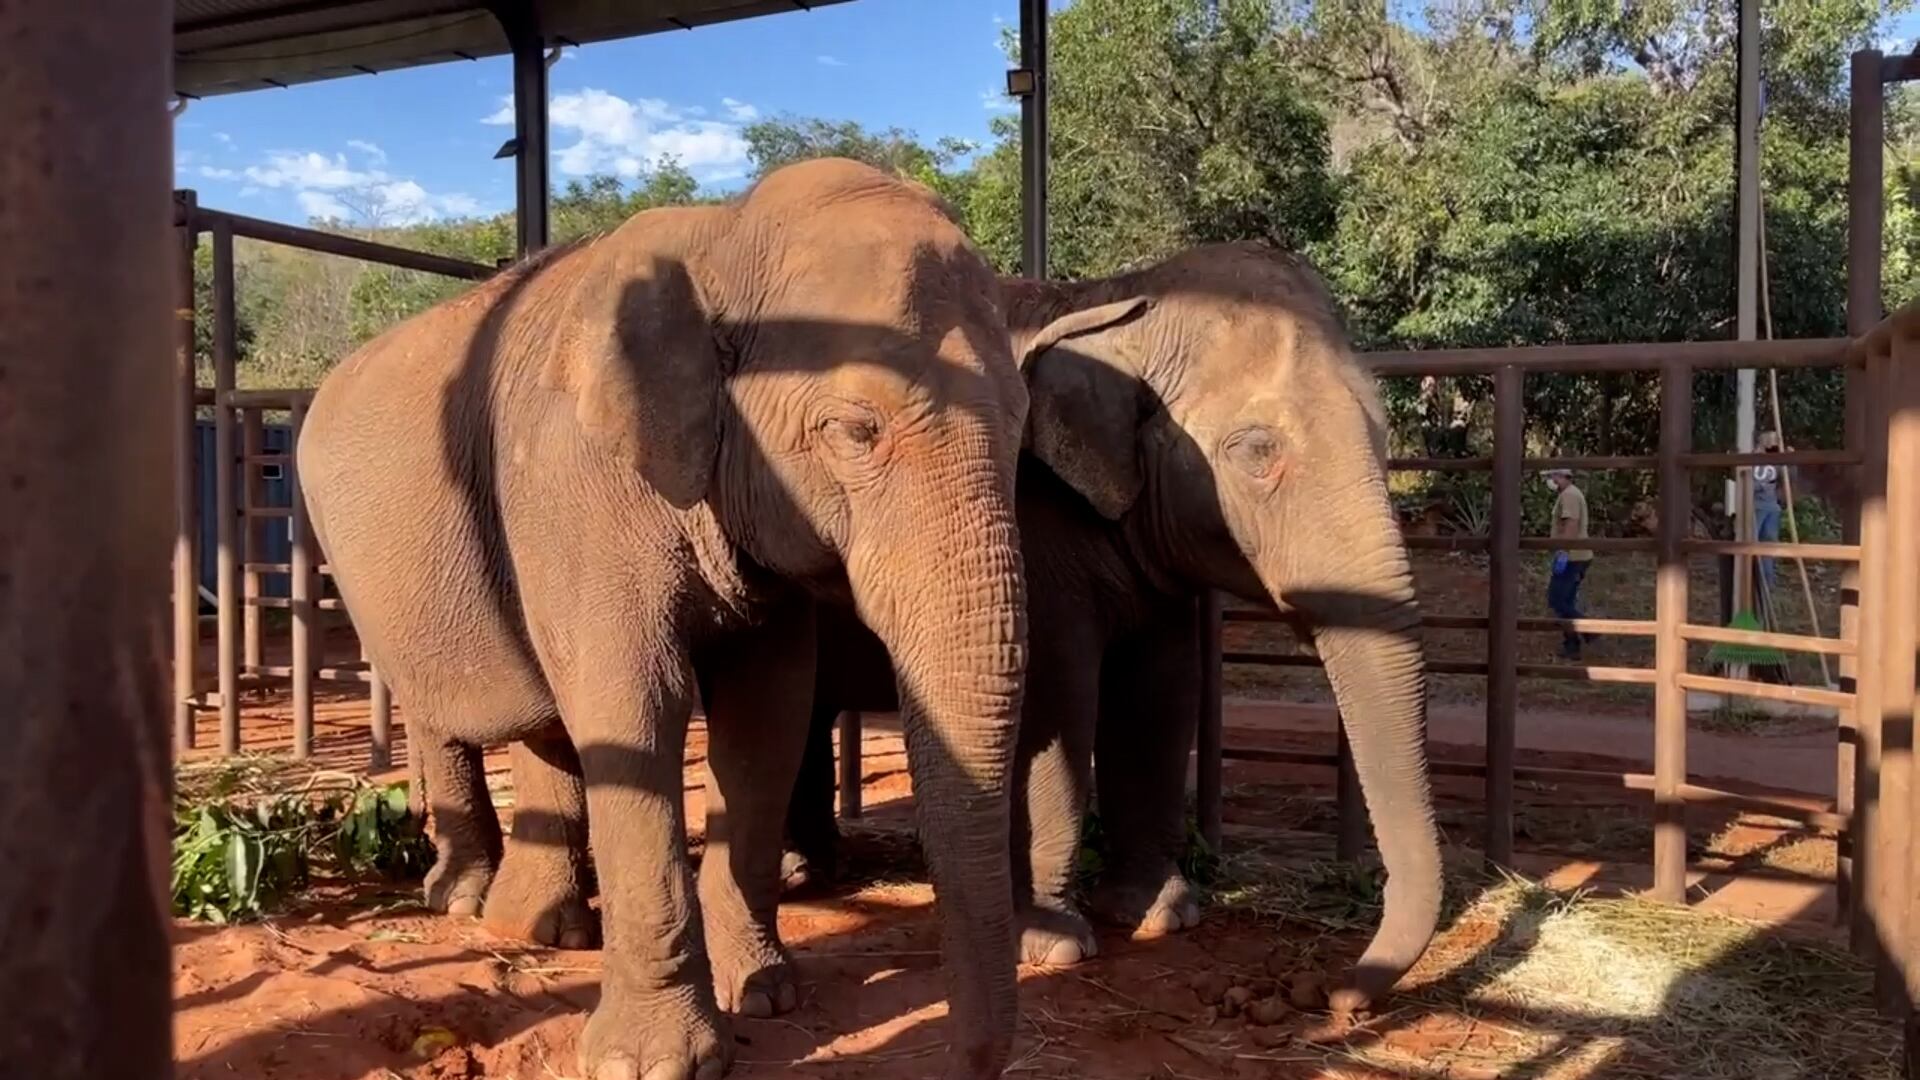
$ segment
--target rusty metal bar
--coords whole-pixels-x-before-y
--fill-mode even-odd
[[[1517,665],[1518,674],[1523,678],[1642,685],[1656,685],[1658,676],[1654,669],[1613,666],[1595,666],[1571,664],[1538,664],[1530,663]]]
[[[840,804],[840,817],[844,820],[856,820],[861,817],[863,808],[862,761],[863,718],[861,712],[848,710],[842,712],[838,719],[840,738],[839,772]]]
[[[1600,553],[1632,553],[1657,551],[1657,540],[1652,538],[1590,537],[1580,541],[1582,547]],[[1518,544],[1522,550],[1551,551],[1565,546],[1565,542],[1551,537],[1521,537]]]
[[[199,208],[195,218],[211,231],[224,228],[233,236],[403,269],[474,281],[484,280],[498,271],[494,267],[291,225],[226,212]]]
[[[1583,633],[1610,636],[1651,637],[1657,634],[1657,623],[1653,620],[1635,620],[1588,618],[1571,619],[1535,618],[1518,619],[1519,629],[1525,632],[1559,632],[1567,630]]]
[[[1221,598],[1217,592],[1205,589],[1196,608],[1200,649],[1200,714],[1196,739],[1196,809],[1203,838],[1213,851],[1220,851],[1222,820],[1222,764],[1223,706],[1221,629]]]
[[[315,391],[308,389],[270,389],[237,389],[222,395],[220,399],[233,407],[243,409],[265,409],[290,410],[297,403],[310,403]]]
[[[234,410],[216,405],[214,462],[216,533],[216,581],[218,680],[222,754],[233,755],[240,750],[240,723],[238,682],[240,619],[238,564]],[[236,377],[237,361],[233,235],[229,222],[215,218],[212,225],[213,359],[216,402],[232,391]]]
[[[169,555],[177,552],[164,473],[169,441],[169,351],[176,345],[174,256],[168,213],[172,150],[162,104],[169,91],[168,25],[173,5],[20,0],[0,12],[0,336],[0,454],[7,478],[0,488],[0,614],[9,639],[0,661],[5,740],[0,766],[7,830],[0,896],[6,927],[0,977],[9,1004],[0,1014],[0,1071],[47,1080],[172,1076],[167,857],[171,797],[166,673],[161,651]]]
[[[1847,329],[1856,339],[1870,334],[1882,318],[1884,95],[1878,52],[1855,52],[1850,63]],[[1841,747],[1841,768],[1853,761],[1841,787],[1852,793],[1851,853],[1843,853],[1839,870],[1855,952],[1871,957],[1878,947],[1872,920],[1871,853],[1877,805],[1879,740],[1876,664],[1841,659],[1841,682],[1853,679],[1857,702],[1850,717],[1853,739]],[[1861,657],[1876,657],[1877,649],[1867,613],[1869,563],[1876,562],[1877,538],[1869,540],[1869,519],[1880,516],[1885,464],[1878,412],[1877,372],[1854,366],[1846,371],[1845,441],[1848,448],[1861,450],[1864,462],[1854,506],[1842,509],[1843,540],[1860,544],[1866,554],[1859,566],[1846,568],[1841,588],[1854,601],[1841,607],[1842,637],[1854,637]]]
[[[1518,702],[1518,637],[1522,461],[1524,454],[1524,374],[1518,366],[1508,365],[1497,369],[1494,378],[1494,439],[1488,605],[1486,747],[1487,756],[1485,842],[1485,858],[1497,865],[1511,865],[1513,855],[1515,746]]]
[[[262,575],[248,568],[257,552],[264,550],[264,537],[261,522],[247,515],[253,508],[266,506],[266,485],[261,471],[248,460],[260,453],[264,442],[264,417],[258,409],[246,409],[241,412],[242,451],[239,466],[242,476],[239,492],[242,516],[239,551],[243,602],[242,616],[243,666],[257,666],[262,662],[263,630],[261,611],[252,602],[261,596]]]
[[[1839,656],[1855,655],[1855,643],[1844,639],[1793,634],[1738,630],[1733,628],[1692,624],[1682,625],[1680,631],[1685,640],[1757,646],[1806,653]]]
[[[1912,54],[1902,54],[1881,59],[1877,51],[1874,55],[1880,66],[1879,81],[1885,83],[1896,83],[1920,80],[1920,57]]]
[[[200,690],[198,683],[199,594],[198,563],[197,431],[194,400],[196,387],[195,324],[195,255],[198,231],[189,223],[176,228],[173,395],[171,405],[172,458],[174,490],[174,530],[172,592],[172,687],[175,748],[180,751],[193,749],[196,742],[196,709],[192,701]],[[190,223],[195,196],[191,190],[175,193],[176,206],[182,206]]]
[[[317,666],[314,655],[314,631],[318,621],[315,610],[317,577],[314,573],[312,552],[315,542],[303,494],[298,465],[296,461],[286,474],[291,506],[291,556],[290,595],[292,609],[291,646],[293,725],[293,754],[298,760],[311,757],[314,729],[314,677]],[[292,408],[291,437],[297,446],[305,422],[307,407],[305,401],[298,401]]]
[[[1760,556],[1786,559],[1797,558],[1810,561],[1857,562],[1861,556],[1858,545],[1721,541],[1701,539],[1687,539],[1682,542],[1682,548],[1687,554]]]
[[[1802,450],[1771,452],[1726,452],[1692,453],[1682,456],[1682,465],[1687,468],[1731,468],[1767,464],[1783,466],[1847,466],[1860,464],[1863,459],[1859,450],[1839,449],[1835,450]]]
[[[1856,920],[1851,932],[1855,949],[1880,968],[1889,962],[1881,933],[1881,912],[1888,895],[1905,887],[1904,871],[1898,879],[1881,880],[1882,871],[1893,872],[1885,857],[1887,829],[1903,827],[1904,807],[1889,812],[1883,754],[1887,734],[1882,728],[1883,667],[1879,662],[1886,605],[1887,459],[1887,353],[1875,350],[1874,338],[1863,338],[1871,357],[1864,410],[1867,462],[1861,471],[1859,533],[1863,557],[1859,565],[1857,625],[1860,657],[1855,679],[1856,828],[1854,837]]]
[[[1670,366],[1663,372],[1660,391],[1659,556],[1656,580],[1656,635],[1654,863],[1654,897],[1669,903],[1685,902],[1686,850],[1684,801],[1680,793],[1686,782],[1686,726],[1685,691],[1680,681],[1686,672],[1686,647],[1678,629],[1687,619],[1688,569],[1683,543],[1691,516],[1688,478],[1679,458],[1691,448],[1692,369],[1684,363]]]
[[[1492,470],[1492,458],[1397,458],[1388,460],[1389,472],[1480,472]]]
[[[1432,550],[1470,552],[1487,550],[1488,542],[1485,537],[1459,536],[1415,536],[1403,536],[1403,543],[1411,550]]]
[[[1761,793],[1729,791],[1688,783],[1678,792],[1683,802],[1724,805],[1799,821],[1816,828],[1838,831],[1846,824],[1843,816],[1826,810],[1824,800]],[[1519,783],[1589,787],[1612,787],[1626,790],[1651,792],[1654,788],[1654,775],[1636,772],[1616,772],[1518,765],[1514,771]],[[1337,765],[1336,755],[1322,752],[1229,746],[1222,751],[1227,759],[1262,763],[1330,767]],[[1483,779],[1488,768],[1481,762],[1433,759],[1428,766],[1435,775]]]
[[[1855,361],[1849,352],[1850,338],[1757,341],[1709,341],[1610,345],[1563,345],[1517,348],[1384,351],[1361,354],[1360,359],[1379,377],[1487,375],[1501,366],[1516,365],[1531,373],[1592,374],[1663,370],[1674,364],[1697,370],[1742,368],[1811,368],[1844,367]]]

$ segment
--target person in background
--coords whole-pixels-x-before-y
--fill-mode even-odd
[[[1753,506],[1756,539],[1763,543],[1779,541],[1782,512],[1779,490],[1785,479],[1785,467],[1768,464],[1754,466],[1752,472]],[[1760,557],[1757,562],[1761,579],[1769,591],[1776,585],[1775,560],[1770,557]],[[1779,453],[1782,448],[1779,433],[1770,431],[1760,434],[1756,449],[1764,453]]]
[[[1593,557],[1593,551],[1568,544],[1554,552],[1547,599],[1549,607],[1558,619],[1582,618],[1578,605],[1578,593]],[[1545,473],[1546,481],[1557,492],[1552,514],[1551,537],[1565,541],[1585,540],[1589,534],[1589,511],[1585,495],[1574,483],[1571,470],[1555,469]],[[1562,656],[1570,660],[1580,660],[1583,641],[1592,637],[1567,628],[1563,636]]]

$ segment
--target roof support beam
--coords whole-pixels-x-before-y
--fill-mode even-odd
[[[548,63],[545,54],[545,43],[534,4],[527,0],[501,0],[492,7],[509,40],[512,55],[515,119],[517,254],[523,258],[549,245],[550,147]]]
[[[1022,274],[1039,280],[1048,276],[1048,227],[1047,204],[1048,180],[1048,0],[1020,0],[1020,69],[1009,75],[1009,90],[1021,99]]]

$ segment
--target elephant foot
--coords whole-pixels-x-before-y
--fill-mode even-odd
[[[467,856],[447,852],[443,849],[426,875],[423,884],[424,902],[429,909],[460,917],[474,917],[480,914],[496,871],[490,860],[481,855]]]
[[[1017,913],[1021,963],[1052,967],[1071,966],[1098,956],[1098,943],[1090,923],[1068,903],[1027,906]]]
[[[771,933],[753,926],[730,934],[711,922],[708,937],[708,954],[714,981],[715,998],[724,1012],[755,1019],[763,1019],[789,1012],[797,1007],[799,995],[792,960],[786,950]]]
[[[1118,926],[1130,928],[1135,939],[1152,939],[1195,928],[1200,922],[1199,894],[1177,869],[1168,866],[1155,873],[1122,877],[1095,889],[1090,905],[1102,920]]]
[[[676,988],[652,993],[619,990],[617,982],[606,994],[585,1025],[580,1042],[580,1070],[588,1080],[720,1080],[730,1064],[731,1042],[721,1017],[704,1005],[694,993]]]
[[[566,853],[509,841],[502,863],[485,895],[483,922],[496,935],[572,950],[593,948],[598,937],[598,915],[588,906],[582,875]]]
[[[781,886],[783,895],[822,892],[831,889],[837,880],[837,868],[831,851],[824,856],[814,855],[798,850],[789,850],[783,853],[781,865]]]

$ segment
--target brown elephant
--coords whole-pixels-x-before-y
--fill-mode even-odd
[[[1200,906],[1176,864],[1186,842],[1185,775],[1201,693],[1195,605],[1208,588],[1278,605],[1318,647],[1342,711],[1389,878],[1384,922],[1339,1004],[1354,1008],[1383,994],[1422,954],[1436,923],[1443,882],[1424,745],[1424,668],[1409,566],[1385,485],[1385,422],[1372,381],[1354,360],[1322,283],[1302,261],[1253,245],[1208,245],[1115,280],[1070,284],[1007,283],[1002,289],[1016,356],[1023,358],[1032,404],[1015,499],[1030,587],[1031,665],[1015,768],[1015,851],[1014,869],[1026,960],[1062,964],[1093,956],[1097,942],[1071,897],[1087,797],[1095,784],[1109,849],[1095,911],[1148,936],[1194,926]],[[789,811],[787,875],[833,870],[833,721],[842,709],[892,710],[887,651],[848,610],[823,608],[810,740]],[[1118,314],[1054,344],[1042,330],[1069,311]]]
[[[1205,245],[1121,278],[1072,284],[1005,281],[1002,291],[1014,352],[1024,366],[1032,402],[1015,499],[1030,589],[1032,661],[1015,765],[1015,876],[1025,959],[1067,964],[1094,954],[1096,941],[1071,896],[1082,818],[1094,782],[1111,848],[1098,907],[1107,916],[1152,933],[1194,925],[1199,905],[1175,863],[1184,842],[1184,778],[1200,694],[1195,602],[1208,588],[1278,605],[1317,646],[1339,702],[1389,878],[1383,923],[1338,1004],[1355,1008],[1384,994],[1424,951],[1437,922],[1443,880],[1425,751],[1425,673],[1410,569],[1386,490],[1384,418],[1372,380],[1355,361],[1324,286],[1305,262],[1256,244]],[[793,830],[803,846],[832,834],[832,752],[827,732],[841,708],[892,709],[888,646],[864,632],[856,616],[822,607],[811,750],[794,806]]]
[[[717,1005],[737,1007],[751,982],[773,1000],[792,993],[771,924],[784,797],[804,735],[814,647],[813,597],[853,604],[893,656],[947,950],[957,1077],[999,1075],[1016,1020],[1008,784],[1026,660],[1024,583],[1011,496],[1027,397],[1004,335],[993,273],[928,191],[849,161],[816,161],[778,170],[730,205],[645,211],[604,237],[543,255],[388,331],[341,364],[315,394],[297,455],[312,520],[367,651],[405,703],[433,812],[439,857],[427,887],[435,907],[485,914],[514,933],[577,938],[585,925],[586,847],[590,840],[606,919],[603,994],[580,1040],[584,1072],[596,1078],[718,1077],[732,1052]],[[682,753],[697,683],[711,715],[710,846],[696,886],[684,842]],[[515,741],[521,804],[506,850],[483,783],[479,746]],[[774,777],[780,799],[755,798]]]

